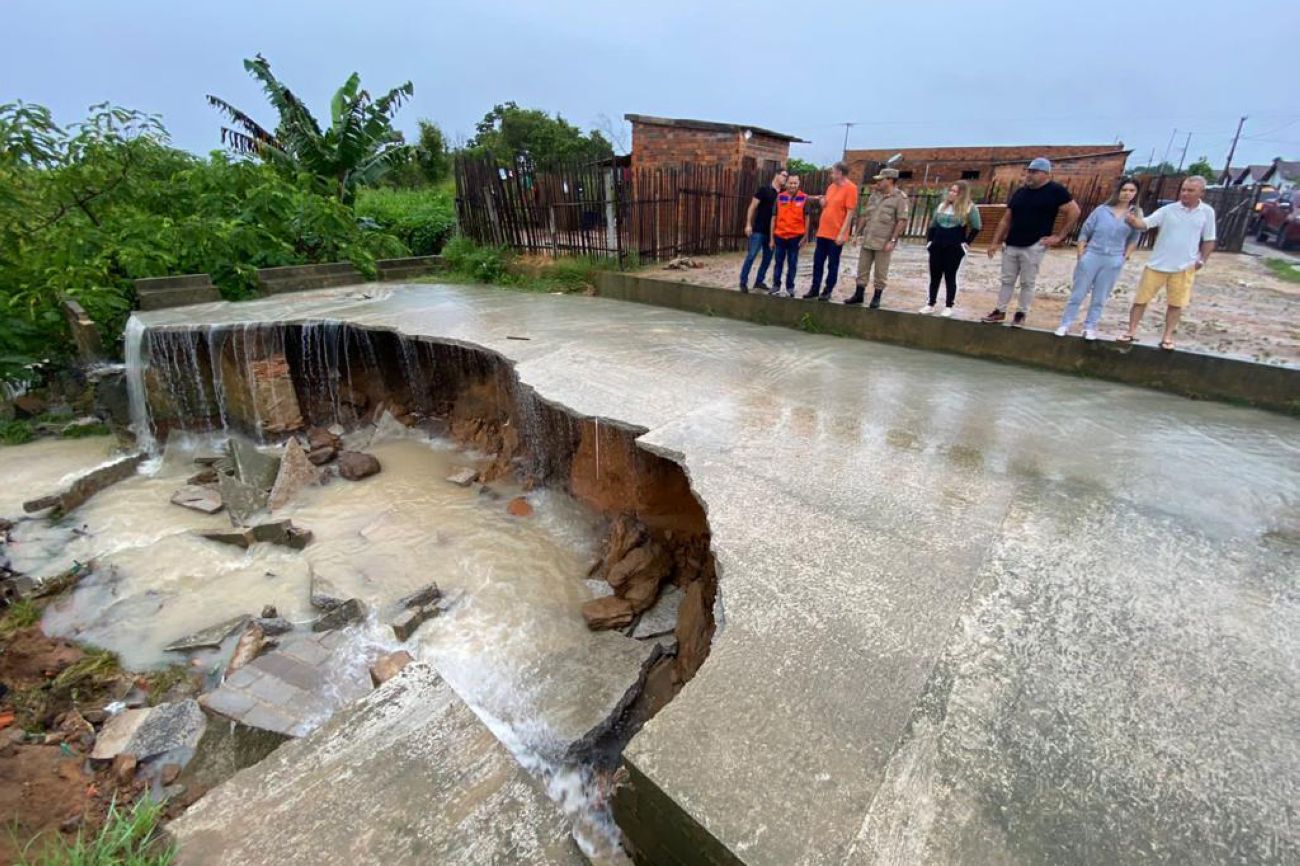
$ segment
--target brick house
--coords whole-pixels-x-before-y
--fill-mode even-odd
[[[684,163],[699,165],[719,165],[734,169],[758,169],[764,172],[773,171],[788,160],[790,144],[804,141],[797,137],[754,126],[687,119],[666,118],[627,113],[624,118],[632,124],[632,141],[631,156],[633,169],[678,167]]]
[[[900,171],[900,180],[906,187],[927,188],[962,179],[982,188],[995,180],[1002,186],[1008,178],[1018,179],[1020,170],[1034,157],[1042,156],[1052,160],[1057,178],[1089,176],[1101,176],[1106,184],[1122,176],[1129,152],[1120,143],[1095,145],[1055,145],[865,149],[845,151],[844,160],[849,164],[853,178],[861,184],[866,164],[882,162],[896,154],[902,154],[902,159],[893,165]]]

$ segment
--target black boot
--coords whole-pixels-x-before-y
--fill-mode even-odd
[[[883,293],[883,289],[875,289],[868,308],[877,309],[880,307],[881,298]]]
[[[855,305],[862,304],[864,301],[865,287],[860,284],[856,286],[854,294],[843,302],[846,305]]]
[[[806,293],[801,296],[802,299],[818,299],[821,290],[815,287]]]

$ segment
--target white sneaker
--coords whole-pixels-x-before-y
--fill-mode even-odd
[[[946,307],[942,310],[941,315],[943,317],[948,318],[953,316],[953,307]]]
[[[1098,337],[1097,331],[1090,329],[1084,330],[1084,339],[1087,341],[1096,341]]]
[[[919,313],[927,315],[933,313],[936,308],[932,305],[928,304],[919,309]]]
[[[1065,337],[1068,332],[1068,328],[1065,326],[1060,326],[1055,331],[1055,336],[1060,337]]]

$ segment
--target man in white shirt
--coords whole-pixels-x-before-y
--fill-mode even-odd
[[[1166,291],[1167,305],[1164,333],[1160,347],[1166,350],[1174,349],[1174,334],[1183,310],[1189,304],[1195,275],[1207,262],[1216,244],[1216,218],[1214,210],[1202,201],[1207,182],[1202,176],[1189,176],[1181,185],[1179,201],[1162,207],[1144,218],[1130,212],[1127,218],[1129,225],[1141,231],[1156,227],[1160,229],[1147,264],[1143,271],[1130,312],[1128,332],[1119,338],[1121,343],[1132,343],[1148,304],[1162,288]]]

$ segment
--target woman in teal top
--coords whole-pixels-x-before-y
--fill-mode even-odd
[[[972,202],[968,184],[960,181],[949,186],[945,199],[936,210],[927,233],[929,256],[930,281],[928,304],[919,311],[924,314],[934,313],[940,279],[945,282],[946,303],[941,316],[951,317],[957,291],[956,274],[962,260],[969,249],[968,245],[978,234],[982,225],[978,208]]]

